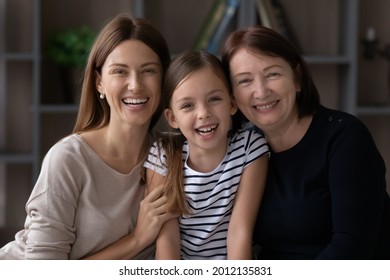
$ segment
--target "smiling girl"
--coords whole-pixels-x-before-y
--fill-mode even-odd
[[[180,132],[176,135],[168,134],[153,145],[145,165],[147,169],[148,189],[152,190],[160,184],[164,185],[170,209],[181,213],[180,218],[170,220],[164,224],[156,243],[156,259],[248,259],[252,258],[251,243],[253,230],[264,187],[268,158],[268,147],[262,135],[254,131],[241,129],[241,124],[231,119],[237,109],[231,93],[229,82],[220,62],[215,56],[202,52],[186,51],[176,57],[168,69],[163,91],[164,114],[170,126]]]

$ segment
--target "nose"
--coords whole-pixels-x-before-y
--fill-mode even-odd
[[[127,79],[127,89],[130,91],[137,92],[141,84],[140,78],[138,74],[133,72],[131,73],[130,73]]]
[[[206,119],[210,117],[211,115],[209,108],[207,105],[199,105],[197,109],[198,118],[201,119]]]
[[[270,95],[271,91],[270,88],[269,88],[266,80],[260,78],[256,80],[254,84],[254,88],[253,91],[254,97],[261,99],[266,97]]]

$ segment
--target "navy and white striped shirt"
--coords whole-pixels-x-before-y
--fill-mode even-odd
[[[189,147],[186,141],[183,146],[183,168],[186,200],[191,211],[191,215],[182,215],[179,219],[181,239],[181,259],[227,259],[227,233],[235,197],[243,169],[252,162],[264,154],[269,152],[268,146],[263,136],[254,130],[241,130],[229,139],[227,152],[224,158],[217,168],[211,172],[207,173],[200,173],[190,168],[187,164],[189,153]],[[163,176],[166,176],[167,165],[165,153],[158,148],[159,143],[154,143],[150,150],[148,158],[145,162],[144,166],[155,171]]]

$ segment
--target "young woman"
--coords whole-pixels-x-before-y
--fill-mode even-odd
[[[303,59],[293,46],[283,36],[272,30],[261,27],[250,28],[233,32],[226,41],[222,56],[225,67],[229,70],[236,102],[243,115],[263,132],[271,150],[266,187],[258,217],[254,239],[261,247],[259,258],[266,259],[355,259],[390,258],[390,199],[386,192],[385,165],[369,132],[362,122],[355,117],[346,113],[326,108],[320,104],[319,94]]]
[[[156,242],[156,259],[252,259],[252,236],[256,217],[262,196],[268,159],[268,148],[263,136],[255,131],[237,129],[240,124],[231,120],[237,109],[232,96],[228,80],[220,61],[213,55],[202,52],[186,51],[176,57],[168,69],[163,90],[164,114],[170,126],[179,131],[179,135],[167,135],[153,145],[145,165],[147,167],[148,189],[152,190],[162,183],[169,201],[170,210],[181,212],[180,218],[170,220],[164,224]]]
[[[85,71],[79,113],[73,134],[56,143],[45,156],[41,172],[26,206],[27,216],[24,229],[17,233],[15,240],[0,249],[0,259],[79,259],[83,258],[124,259],[137,258],[144,259],[153,258],[153,243],[162,225],[171,215],[165,211],[166,198],[161,195],[161,187],[143,199],[145,186],[141,176],[142,164],[147,153],[151,142],[151,132],[161,113],[160,99],[162,82],[170,57],[166,43],[158,31],[145,21],[120,15],[109,22],[99,34],[90,52]]]

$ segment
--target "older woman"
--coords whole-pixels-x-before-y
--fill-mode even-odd
[[[258,217],[254,240],[261,248],[259,259],[390,259],[390,199],[386,192],[385,165],[369,132],[362,122],[355,117],[346,113],[326,108],[320,104],[319,94],[303,59],[293,46],[283,37],[273,30],[261,27],[250,28],[233,32],[226,41],[222,56],[225,67],[229,70],[236,102],[242,114],[259,129],[264,133],[271,150],[266,188]]]

